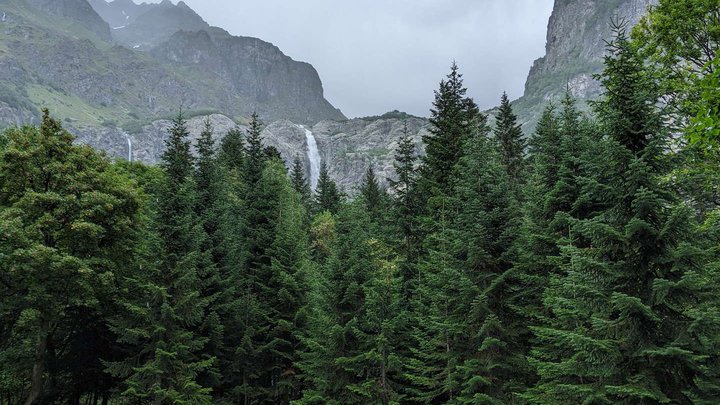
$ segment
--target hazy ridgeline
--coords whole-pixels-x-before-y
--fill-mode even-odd
[[[583,113],[569,93],[559,105],[546,105],[533,134],[524,134],[507,96],[503,96],[492,125],[467,95],[459,69],[454,65],[436,91],[422,158],[408,130],[399,140],[388,190],[371,166],[357,190],[342,190],[331,178],[325,162],[307,172],[299,156],[288,171],[277,149],[263,144],[262,123],[254,114],[246,129],[230,130],[218,144],[210,121],[192,145],[183,114],[174,119],[159,166],[112,160],[88,147],[74,145],[73,138],[46,110],[41,125],[8,129],[0,138],[0,404],[442,404],[717,404],[720,397],[720,266],[718,208],[720,102],[719,49],[720,7],[716,2],[664,0],[630,34],[618,23],[599,77],[603,94]],[[312,164],[320,163],[317,151],[310,150]]]

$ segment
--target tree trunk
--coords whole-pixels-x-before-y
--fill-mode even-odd
[[[25,405],[32,405],[39,404],[43,393],[45,380],[44,379],[46,354],[47,350],[50,327],[49,321],[43,319],[37,344],[31,378],[31,390],[25,402]]]

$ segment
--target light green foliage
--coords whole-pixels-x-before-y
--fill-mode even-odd
[[[137,235],[137,220],[140,203],[139,195],[127,179],[110,169],[110,163],[88,147],[79,147],[72,144],[73,139],[45,110],[42,126],[11,129],[6,134],[8,143],[0,159],[0,266],[0,285],[2,328],[0,355],[2,373],[0,395],[33,404],[44,402],[47,365],[53,361],[68,361],[51,348],[67,344],[74,312],[77,308],[88,314],[100,314],[114,290],[115,274],[129,258],[130,249]]]

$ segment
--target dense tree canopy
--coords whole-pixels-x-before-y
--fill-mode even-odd
[[[417,146],[406,127],[398,141],[391,178],[370,161],[362,183],[346,193],[333,180],[333,162],[322,162],[317,188],[311,191],[300,156],[285,156],[266,144],[259,115],[252,115],[248,128],[219,133],[207,122],[193,145],[182,113],[173,121],[159,166],[112,160],[75,141],[46,110],[40,127],[11,128],[0,135],[0,405],[11,404],[490,404],[717,404],[720,397],[720,217],[718,191],[718,3],[710,0],[661,0],[629,38],[621,23],[609,45],[600,80],[604,94],[585,111],[570,94],[546,107],[533,134],[527,137],[505,94],[492,126],[469,97],[456,63],[435,93],[429,132]]]

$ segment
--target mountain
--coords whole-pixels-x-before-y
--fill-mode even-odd
[[[236,125],[242,128],[251,112],[257,111],[268,125],[264,132],[266,142],[276,147],[288,163],[298,154],[309,168],[307,129],[317,142],[321,158],[327,164],[332,177],[351,192],[371,163],[380,177],[392,177],[393,152],[405,122],[422,153],[420,138],[429,130],[428,120],[394,112],[380,116],[348,120],[324,98],[321,78],[310,64],[294,61],[273,45],[256,38],[233,36],[221,28],[212,27],[183,2],[139,3],[125,0],[1,0],[0,11],[0,69],[0,126],[34,122],[40,107],[48,107],[82,142],[106,151],[110,156],[156,163],[162,153],[169,121],[181,105],[190,119],[190,132],[197,137],[203,120],[209,117],[219,138]],[[591,76],[601,70],[605,39],[610,37],[609,23],[613,17],[635,24],[654,0],[557,0],[548,25],[546,56],[535,62],[528,77],[524,96],[513,103],[529,134],[548,101],[559,100],[568,86],[581,103],[598,95],[601,89]]]
[[[0,21],[0,127],[28,122],[30,117],[37,117],[40,107],[46,107],[80,133],[87,128],[116,127],[131,132],[156,119],[177,113],[180,107],[193,114],[200,112],[220,112],[238,121],[257,111],[266,122],[287,118],[306,125],[327,119],[344,119],[343,114],[324,99],[322,83],[316,70],[309,64],[292,60],[271,44],[258,39],[232,36],[223,30],[210,27],[182,2],[174,5],[169,1],[126,9],[131,21],[121,30],[110,30],[109,26],[86,0],[4,0],[0,5],[0,15],[5,15],[4,21]],[[112,7],[133,2],[117,0],[104,5]],[[140,47],[133,38],[147,38]]]
[[[67,19],[82,26],[99,37],[100,39],[108,41],[111,39],[111,35],[110,28],[107,22],[94,12],[93,8],[86,1],[78,0],[28,0],[28,3],[39,10],[41,10],[50,16],[55,16]]]
[[[393,163],[398,141],[406,124],[411,137],[415,142],[418,155],[423,153],[421,138],[429,133],[430,125],[426,119],[396,112],[392,112],[381,116],[343,120],[324,120],[312,125],[303,126],[288,120],[279,120],[269,124],[262,132],[265,143],[278,149],[286,163],[290,165],[297,154],[306,169],[310,167],[307,128],[316,140],[322,161],[326,163],[331,177],[345,190],[352,193],[360,182],[368,167],[372,165],[381,181],[394,177]],[[132,134],[116,128],[87,129],[82,132],[81,141],[106,151],[109,155],[149,163],[157,163],[164,150],[164,142],[168,135],[167,131],[172,124],[170,119],[160,119],[147,124]],[[239,124],[223,114],[211,114],[206,116],[191,117],[188,121],[188,129],[193,142],[200,134],[207,119],[213,126],[217,142],[232,128],[247,129],[245,125]]]
[[[133,49],[149,49],[162,43],[179,31],[185,31],[194,32],[211,30],[210,25],[181,0],[176,6],[170,0],[165,0],[158,4],[150,3],[137,4],[130,0],[115,0],[109,3],[104,0],[90,0],[90,4],[101,17],[112,26],[112,37],[119,43]]]
[[[534,62],[526,82],[524,95],[513,104],[516,110],[525,123],[525,132],[531,132],[547,103],[551,101],[559,101],[568,89],[582,104],[586,101],[597,97],[602,92],[599,84],[592,76],[602,71],[605,51],[605,41],[612,37],[610,26],[611,21],[624,21],[630,29],[641,19],[650,5],[656,4],[658,0],[555,0],[553,11],[548,24],[546,47],[546,55]]]

